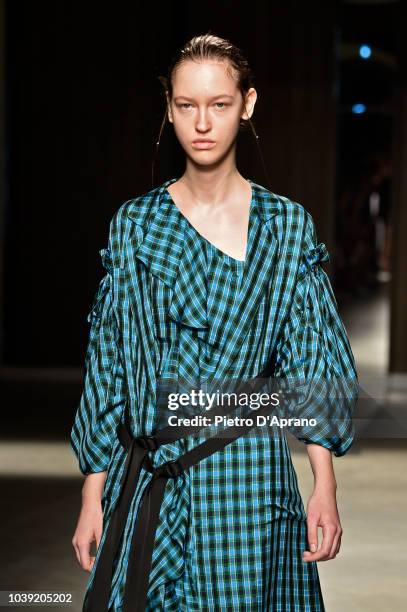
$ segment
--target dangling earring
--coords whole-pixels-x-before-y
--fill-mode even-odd
[[[259,137],[256,132],[250,118],[248,113],[247,110],[245,103],[244,105],[245,111],[247,115],[247,119],[250,125],[252,131],[257,141],[259,138]]]
[[[259,139],[259,135],[257,134],[251,121],[249,117],[248,116],[248,120],[251,127],[252,131],[254,135],[257,140]]]
[[[158,148],[160,143],[161,135],[165,125],[165,120],[166,122],[168,108],[166,106],[166,109],[163,120],[161,124],[160,130],[159,132],[158,139],[155,144],[155,151],[153,160],[152,165],[152,188],[154,188],[154,167],[158,154]]]
[[[271,190],[271,183],[267,169],[263,156],[260,145],[259,140],[259,136],[256,132],[252,123],[249,116],[248,116],[248,120],[252,130],[254,136],[256,140],[257,147],[260,157],[263,169],[269,189]]]

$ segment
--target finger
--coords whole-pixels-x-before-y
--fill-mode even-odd
[[[312,516],[308,516],[307,523],[307,527],[308,539],[309,549],[312,553],[317,551],[318,547],[318,522],[317,517]]]
[[[341,531],[340,527],[338,525],[336,533],[335,532],[334,537],[331,549],[329,553],[329,559],[333,559],[336,555],[336,553],[338,546],[338,542],[340,537]]]
[[[324,556],[324,560],[329,558],[329,555],[333,545],[334,540],[337,530],[337,526],[332,524],[333,525],[324,525],[322,529],[323,533],[323,539],[321,547],[321,551]]]
[[[74,548],[76,557],[79,564],[81,563],[80,558],[79,550],[75,540],[72,543]]]
[[[322,528],[323,533],[323,537],[320,549],[314,553],[310,553],[307,551],[304,552],[304,560],[309,561],[317,561],[326,560],[331,549],[335,532],[336,534],[336,527],[333,525],[324,525]]]
[[[90,546],[91,542],[88,542],[90,541],[78,544],[79,551],[80,557],[80,562],[83,569],[87,571],[90,571],[91,565]]]
[[[338,540],[337,547],[335,554],[336,555],[338,555],[340,551],[341,547],[341,543],[342,533],[340,533],[339,536]]]

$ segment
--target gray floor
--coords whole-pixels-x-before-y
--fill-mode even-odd
[[[381,380],[380,389],[376,392],[374,405],[386,415],[390,433],[386,439],[376,433],[369,438],[364,428],[361,437],[344,457],[334,459],[338,488],[338,506],[344,531],[341,552],[335,560],[318,563],[327,612],[362,612],[405,611],[407,602],[406,578],[407,574],[407,528],[405,519],[407,507],[406,441],[403,434],[394,433],[394,426],[387,417],[393,413],[404,414],[407,396],[404,377],[386,377],[388,306],[385,288],[376,298],[347,310],[345,318],[362,381]],[[69,610],[81,610],[82,595],[88,575],[78,566],[71,542],[79,507],[82,478],[78,473],[75,458],[64,438],[41,436],[30,439],[29,430],[20,437],[10,436],[0,444],[0,471],[2,498],[0,509],[2,544],[1,590],[72,592],[76,603]],[[291,438],[293,456],[305,505],[312,487],[312,474],[305,449]]]

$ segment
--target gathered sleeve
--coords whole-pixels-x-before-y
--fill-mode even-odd
[[[355,361],[345,327],[338,310],[338,305],[328,276],[321,264],[329,259],[329,254],[324,243],[317,243],[315,226],[311,216],[307,211],[297,275],[294,288],[291,309],[276,349],[276,362],[275,377],[283,393],[282,416],[293,420],[294,425],[288,429],[302,442],[319,444],[330,450],[338,457],[345,454],[354,441],[355,431],[352,417],[358,397],[358,377]]]
[[[84,367],[84,375],[82,393],[71,432],[70,439],[71,446],[79,462],[79,468],[83,475],[107,470],[118,424],[126,401],[126,383],[119,329],[113,302],[113,271],[110,247],[99,251],[105,271],[94,297],[92,307],[86,319],[90,325]]]

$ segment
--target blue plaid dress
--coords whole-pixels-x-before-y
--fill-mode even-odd
[[[224,253],[200,235],[176,207],[167,188],[176,178],[122,204],[111,220],[108,246],[100,251],[105,270],[88,317],[90,325],[83,390],[71,433],[71,443],[83,474],[108,470],[103,496],[104,528],[99,550],[103,547],[105,531],[118,495],[125,455],[115,431],[127,405],[134,436],[153,433],[157,420],[157,388],[160,380],[204,382],[209,376],[250,379],[263,369],[274,354],[277,378],[332,379],[337,376],[357,381],[355,362],[327,275],[320,264],[329,258],[324,243],[317,244],[314,222],[304,207],[251,181],[252,193],[246,261],[239,261]],[[270,435],[247,435],[239,438],[176,478],[167,481],[154,547],[148,595],[148,611],[227,611],[318,612],[324,609],[316,563],[303,562],[301,553],[308,548],[305,512],[285,433]],[[151,474],[143,469],[135,490],[111,584],[110,610],[121,611],[130,544],[140,501]],[[325,427],[311,428],[297,438],[322,445],[341,457],[355,439],[350,417],[333,437]],[[151,457],[154,465],[173,460],[206,438],[203,433],[160,447]],[[90,589],[98,558],[87,582]]]

